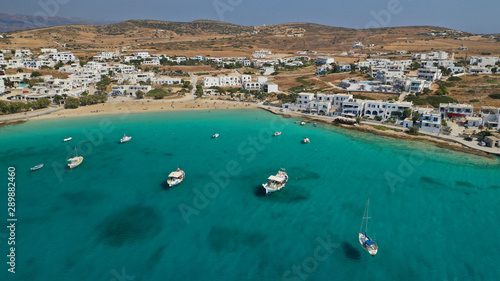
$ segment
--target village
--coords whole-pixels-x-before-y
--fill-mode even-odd
[[[43,106],[74,108],[99,102],[111,101],[116,98],[141,99],[175,99],[181,97],[193,99],[209,99],[252,102],[281,108],[281,112],[286,112],[317,116],[350,118],[359,122],[375,122],[416,134],[422,133],[438,136],[451,136],[472,142],[472,136],[478,137],[473,146],[481,146],[500,151],[500,138],[498,134],[500,119],[500,108],[486,105],[476,108],[471,103],[459,103],[446,96],[447,90],[442,81],[460,81],[462,76],[495,75],[500,61],[499,57],[487,56],[471,56],[464,59],[455,59],[455,53],[436,51],[425,53],[412,53],[403,50],[390,53],[372,53],[360,42],[352,42],[352,51],[342,55],[358,55],[366,51],[366,56],[352,63],[343,62],[332,55],[308,51],[299,51],[294,54],[278,55],[268,50],[259,50],[247,57],[216,57],[199,55],[192,57],[155,54],[145,51],[129,52],[125,49],[120,52],[102,51],[84,59],[67,50],[61,51],[55,48],[42,48],[33,52],[27,48],[11,50],[5,49],[0,52],[0,101],[29,103],[44,100]],[[309,77],[323,77],[337,73],[360,73],[364,75],[348,76],[338,83],[326,82],[331,88],[327,90],[315,90],[304,87],[287,88],[278,75],[313,66],[315,70],[310,75],[294,79],[302,82]],[[419,95],[433,91],[441,97],[433,105],[417,103]],[[173,66],[194,66],[210,66],[210,70],[199,72],[167,69]],[[380,93],[384,99],[368,98],[366,93]],[[10,112],[3,106],[3,113],[21,112],[22,108]],[[387,55],[397,55],[399,59],[390,59]],[[88,96],[100,96],[89,102]],[[84,102],[76,100],[83,97],[88,100]],[[50,74],[43,74],[45,70],[51,70]],[[460,46],[461,51],[468,49]]]

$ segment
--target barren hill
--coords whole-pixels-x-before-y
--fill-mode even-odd
[[[210,20],[200,20],[189,22],[182,22],[147,20],[130,20],[124,22],[106,25],[93,26],[83,25],[71,25],[12,32],[6,34],[8,38],[0,39],[0,48],[14,48],[27,47],[31,48],[52,47],[61,47],[64,43],[67,49],[79,53],[93,53],[97,50],[147,50],[153,52],[165,52],[172,54],[194,55],[199,54],[246,56],[257,49],[262,48],[277,52],[293,53],[304,50],[317,51],[321,53],[342,53],[352,50],[351,45],[353,41],[360,41],[366,46],[372,46],[362,52],[391,52],[397,50],[405,50],[413,52],[439,50],[463,53],[463,56],[467,55],[486,53],[499,54],[498,41],[488,36],[481,36],[439,27],[425,26],[380,28],[376,29],[354,29],[328,26],[311,23],[289,23],[261,26],[245,26]],[[460,46],[468,47],[467,51],[457,51]]]

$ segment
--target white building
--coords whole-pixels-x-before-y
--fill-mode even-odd
[[[420,121],[420,130],[423,131],[431,133],[439,133],[441,130],[441,115],[437,112],[427,111],[423,111],[425,112],[421,112]]]
[[[138,52],[133,54],[134,58],[139,60],[141,59],[145,59],[150,57],[149,53],[147,52]]]
[[[439,107],[439,110],[442,115],[450,118],[459,117],[463,117],[472,116],[473,112],[473,105],[468,104],[446,103],[441,103]]]
[[[353,98],[353,95],[351,94],[334,94],[333,97],[333,105],[336,107],[341,107],[344,101],[349,100]]]
[[[379,116],[383,119],[387,119],[392,117],[396,114],[393,112],[399,112],[401,116],[405,109],[411,109],[413,104],[410,102],[388,101],[372,100],[367,100],[364,107],[363,114],[365,116],[373,118]]]
[[[362,42],[353,42],[351,46],[353,47],[351,48],[363,48],[363,46]]]
[[[278,86],[276,83],[271,82],[267,82],[266,85],[267,93],[273,93],[273,92],[275,93],[279,91]]]
[[[442,73],[440,69],[436,67],[431,67],[427,68],[422,68],[418,69],[417,76],[418,79],[422,79],[432,81],[441,79],[442,75]]]
[[[135,96],[135,95],[137,91],[141,91],[145,93],[149,92],[152,89],[150,85],[140,86],[142,85],[118,85],[112,87],[112,94],[123,95]]]
[[[46,54],[57,54],[58,50],[54,48],[42,48],[41,51],[41,53]]]
[[[484,67],[478,66],[469,66],[468,68],[467,66],[466,72],[472,74],[491,74],[491,68]]]
[[[218,87],[220,86],[219,82],[219,78],[217,77],[204,77],[202,80],[202,86],[205,87]]]
[[[483,125],[483,118],[481,117],[477,117],[467,116],[466,118],[466,122],[463,124],[465,125],[470,129],[478,129],[479,127],[479,126]]]
[[[361,116],[363,112],[365,103],[365,101],[360,99],[348,99],[350,100],[345,100],[342,104],[342,111],[341,115],[344,117],[352,117]]]
[[[482,118],[483,116],[484,123],[485,125],[496,129],[500,129],[500,109],[495,107],[487,106],[483,106],[480,111]]]
[[[55,61],[61,61],[65,63],[69,62],[70,61],[75,61],[76,59],[76,58],[73,53],[69,52],[59,52],[52,56]]]
[[[246,90],[252,91],[261,90],[262,87],[264,83],[258,82],[246,82],[242,84],[242,88]]]
[[[316,63],[321,64],[330,64],[334,63],[334,58],[328,57],[319,57],[316,59]]]
[[[169,85],[176,84],[180,84],[182,79],[181,78],[167,77],[156,77],[152,78],[152,80],[153,83],[162,85],[164,84]]]
[[[219,84],[221,87],[228,86],[237,86],[241,85],[241,81],[240,77],[231,75],[227,75],[229,76],[220,76],[219,79]]]

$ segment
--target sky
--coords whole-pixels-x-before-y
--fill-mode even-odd
[[[44,16],[55,16],[75,18],[102,22],[115,21],[122,21],[132,19],[149,19],[186,22],[201,19],[217,20],[244,25],[258,25],[297,22],[308,22],[340,27],[359,28],[406,26],[425,25],[445,27],[475,33],[481,33],[485,34],[500,33],[500,20],[498,16],[500,9],[500,0],[494,0],[346,0],[342,1],[334,0],[175,0],[28,0],[16,1],[0,0],[1,5],[0,12]]]

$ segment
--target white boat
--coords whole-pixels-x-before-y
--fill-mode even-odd
[[[120,143],[122,143],[130,141],[132,137],[130,136],[128,136],[124,135],[122,139],[121,138]]]
[[[219,134],[217,133],[215,134],[214,134],[212,138],[218,138],[219,136]]]
[[[310,142],[309,138],[304,138],[303,143],[305,144],[310,143]]]
[[[43,162],[42,164],[37,165],[31,168],[31,171],[37,170],[42,168],[44,166]]]
[[[303,120],[300,124],[303,126],[307,125],[306,124]]]
[[[74,168],[78,166],[82,163],[84,158],[82,156],[78,156],[77,153],[76,146],[75,149],[75,156],[67,160],[71,162],[68,165],[70,169]]]
[[[72,140],[72,137],[68,137],[70,138],[66,138],[62,141],[66,142]]]
[[[281,135],[282,132],[276,132],[275,131],[274,136],[278,136]]]
[[[185,172],[182,170],[178,168],[177,169],[177,170],[169,174],[167,182],[169,186],[170,187],[174,186],[182,182],[185,177]]]
[[[378,249],[378,245],[374,240],[369,237],[367,233],[368,229],[368,222],[370,221],[371,217],[368,216],[369,202],[369,198],[368,198],[365,209],[359,233],[359,241],[362,246],[367,252],[373,256],[377,255]],[[364,225],[364,229],[363,231],[363,227]]]
[[[287,182],[288,180],[288,176],[284,169],[280,169],[276,175],[272,175],[267,179],[270,180],[262,185],[265,189],[267,194],[277,191],[283,188]]]

